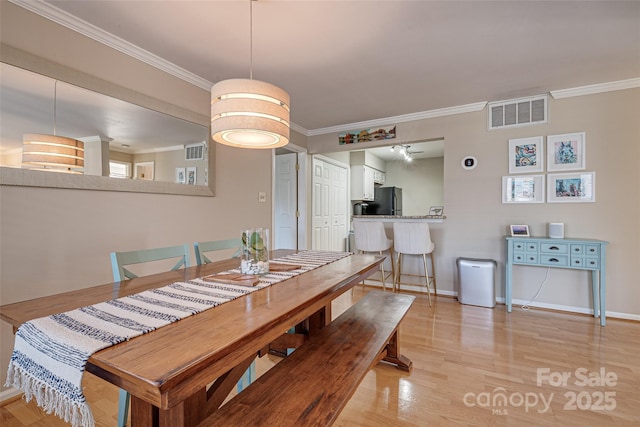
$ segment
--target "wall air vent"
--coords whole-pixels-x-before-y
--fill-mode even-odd
[[[547,95],[540,95],[540,96],[494,102],[488,104],[488,129],[490,130],[524,126],[537,124],[546,123],[548,118],[548,99]]]
[[[196,144],[192,144],[185,146],[185,160],[204,160],[204,143],[198,143]]]

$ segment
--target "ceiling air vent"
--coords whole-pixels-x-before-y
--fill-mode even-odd
[[[524,126],[543,123],[547,122],[548,111],[547,104],[547,95],[488,103],[489,116],[488,125],[489,130]]]
[[[204,143],[196,143],[198,144],[193,144],[185,146],[185,160],[204,160]]]

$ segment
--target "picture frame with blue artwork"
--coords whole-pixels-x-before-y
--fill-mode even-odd
[[[553,135],[547,136],[547,171],[553,171],[585,170],[586,165],[586,132],[578,132],[566,134]]]
[[[545,174],[537,175],[502,176],[502,204],[527,203],[545,203]]]
[[[544,151],[543,136],[538,136],[534,137],[509,139],[509,174],[522,173],[544,172]]]
[[[547,201],[550,203],[569,203],[592,202],[596,202],[596,181],[595,172],[575,172],[571,173],[548,174]]]

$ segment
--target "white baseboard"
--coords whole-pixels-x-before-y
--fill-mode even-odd
[[[535,307],[561,311],[593,315],[593,309],[589,308],[570,306],[537,302],[530,303],[525,300],[512,299],[512,305],[522,305],[527,304],[532,307]],[[629,320],[640,321],[640,315],[628,313],[616,312],[606,310],[606,318],[615,318]],[[497,301],[503,304],[505,303],[505,298],[497,298]]]
[[[530,306],[552,310],[593,315],[593,309],[589,308],[562,305],[536,302],[527,304]],[[606,314],[606,318],[614,318],[627,320],[640,321],[640,315],[630,313],[614,312],[607,309]],[[410,285],[403,284],[401,289],[421,293],[426,293],[426,286]],[[373,286],[382,288],[382,282],[375,280],[366,280],[365,283],[369,286]],[[438,290],[438,294],[456,297],[458,293],[454,291],[442,290]],[[523,305],[528,303],[529,301],[513,299],[512,302],[513,305]],[[498,303],[505,304],[505,298],[500,297],[495,299]]]
[[[22,394],[23,393],[21,390],[11,387],[7,389],[0,392],[0,404],[4,402]]]

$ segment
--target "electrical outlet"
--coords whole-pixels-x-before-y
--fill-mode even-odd
[[[261,203],[266,203],[266,192],[259,192],[258,197],[258,202]]]

